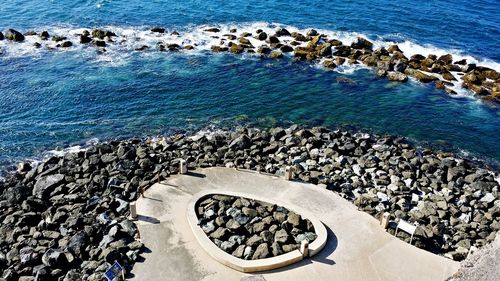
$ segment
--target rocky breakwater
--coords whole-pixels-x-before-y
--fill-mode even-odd
[[[286,166],[293,167],[295,178],[329,189],[357,205],[359,209],[376,217],[388,211],[394,220],[404,219],[420,225],[413,241],[415,246],[458,260],[465,258],[469,249],[491,243],[500,227],[500,209],[498,173],[484,169],[467,160],[457,158],[450,154],[417,149],[402,138],[314,128],[308,129],[293,126],[287,129],[277,128],[261,130],[251,128],[190,136],[177,135],[151,140],[130,140],[101,143],[79,152],[68,153],[61,157],[53,157],[34,167],[22,162],[17,173],[8,176],[0,185],[0,277],[4,280],[101,280],[103,271],[116,259],[129,269],[137,259],[143,245],[135,239],[137,228],[127,219],[129,202],[135,201],[139,190],[178,172],[179,158],[186,160],[189,168],[223,166],[254,170],[274,174],[282,174]],[[408,237],[402,230],[397,236],[408,241]],[[394,224],[388,231],[394,233]]]
[[[216,194],[203,199],[196,206],[199,225],[215,245],[224,251],[238,258],[249,260],[254,260],[277,256],[287,253],[300,248],[300,243],[305,240],[311,243],[317,238],[313,225],[308,219],[304,219],[299,215],[283,207],[242,197],[236,197]]]
[[[393,81],[406,82],[409,76],[423,83],[434,83],[435,87],[453,95],[457,94],[456,90],[464,88],[483,100],[495,103],[500,103],[500,74],[497,70],[467,62],[466,59],[455,58],[450,54],[438,56],[433,54],[425,56],[419,54],[405,55],[398,45],[375,46],[373,42],[361,37],[356,38],[353,42],[344,42],[312,29],[305,32],[291,32],[284,28],[261,30],[238,30],[234,28],[225,31],[215,27],[202,29],[200,34],[196,33],[195,39],[189,39],[193,32],[184,34],[161,27],[150,29],[143,39],[149,43],[139,41],[134,35],[116,33],[112,31],[100,29],[75,31],[71,34],[51,35],[46,31],[39,32],[30,31],[23,34],[10,28],[4,37],[0,32],[0,40],[6,39],[19,44],[27,44],[25,38],[37,38],[33,44],[37,48],[45,48],[51,50],[70,50],[76,41],[85,46],[96,48],[97,52],[104,53],[110,48],[121,48],[125,45],[137,52],[154,51],[184,52],[209,49],[217,53],[224,52],[253,54],[272,59],[281,59],[288,56],[300,61],[322,64],[326,69],[334,69],[340,66],[361,64],[373,68],[377,75]],[[149,41],[156,41],[153,46]]]

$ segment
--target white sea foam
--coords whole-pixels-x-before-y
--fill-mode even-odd
[[[50,150],[46,152],[46,154],[48,157],[55,156],[61,157],[68,153],[77,153],[81,151],[85,151],[86,149],[79,145],[75,145],[77,146],[73,146],[67,147],[63,149]]]
[[[189,26],[177,30],[181,35],[173,35],[174,28],[167,29],[165,33],[150,32],[150,27],[142,26],[123,27],[119,26],[104,26],[100,29],[113,31],[118,36],[113,38],[114,43],[108,43],[107,50],[112,58],[118,53],[134,53],[135,49],[145,45],[152,49],[156,48],[157,43],[161,42],[166,44],[173,43],[180,45],[195,45],[195,51],[203,51],[210,50],[211,46],[218,45],[224,34],[229,34],[232,27],[237,29],[236,36],[246,31],[255,34],[256,29],[261,29],[271,36],[278,27],[283,27],[292,32],[306,33],[310,28],[301,29],[293,26],[262,22],[255,22],[251,23],[231,24]],[[43,41],[37,36],[26,36],[26,40],[21,43],[14,43],[7,40],[0,41],[0,47],[4,53],[3,57],[36,56],[47,51],[58,52],[80,52],[85,49],[89,54],[96,55],[96,49],[87,45],[83,45],[78,42],[78,35],[85,30],[92,30],[92,28],[57,26],[36,28],[37,31],[47,30],[51,36],[56,35],[65,36],[75,44],[70,48],[56,48],[57,42],[50,40]],[[439,56],[449,53],[453,55],[455,60],[466,59],[471,63],[476,63],[500,71],[500,63],[487,59],[473,57],[459,50],[443,49],[427,44],[421,44],[408,40],[400,42],[384,40],[382,37],[372,40],[375,48],[397,44],[406,55],[421,54],[425,56],[432,53]],[[359,36],[369,38],[362,33],[319,29],[315,29],[320,33],[339,40],[348,45]],[[252,37],[247,37],[256,48],[266,43]],[[216,27],[221,30],[217,33],[203,31],[210,27]],[[279,38],[287,43],[294,40],[287,36]],[[37,48],[32,45],[36,42],[42,43],[42,48]],[[303,42],[301,46],[305,46],[308,42]]]
[[[150,31],[150,27],[144,26],[104,26],[99,28],[106,30],[110,30],[118,36],[113,38],[113,42],[107,42],[106,53],[92,46],[80,44],[78,36],[85,30],[89,30],[93,28],[72,27],[62,26],[37,28],[37,31],[47,30],[51,36],[56,35],[68,36],[67,40],[73,41],[73,46],[69,48],[56,48],[59,43],[49,40],[43,41],[37,36],[26,36],[26,40],[21,43],[14,43],[6,40],[0,41],[0,58],[19,57],[40,57],[43,53],[52,52],[58,53],[71,52],[87,57],[99,64],[110,66],[121,66],[127,63],[132,55],[150,56],[157,51],[157,44],[177,44],[181,46],[192,45],[194,50],[181,50],[182,53],[195,55],[209,51],[213,45],[220,45],[221,39],[225,38],[225,45],[229,42],[223,34],[230,34],[231,28],[236,28],[237,32],[233,35],[239,35],[246,31],[255,34],[256,29],[261,29],[269,35],[273,34],[277,28],[283,27],[292,32],[300,32],[304,34],[312,28],[305,28],[301,29],[294,26],[263,22],[254,22],[250,23],[238,23],[221,24],[213,26],[204,25],[194,26],[187,26],[179,29],[167,28],[166,33],[157,33]],[[387,40],[382,37],[374,39],[368,38],[374,43],[374,48],[387,47],[396,43],[407,57],[416,54],[421,54],[425,56],[429,54],[434,54],[438,56],[451,53],[455,61],[465,59],[470,63],[474,63],[500,71],[500,63],[488,59],[475,57],[458,50],[451,50],[439,48],[428,44],[421,44],[408,40]],[[337,39],[348,45],[359,36],[369,38],[363,33],[318,29],[318,32],[327,35],[329,39]],[[351,65],[345,64],[333,70],[340,73],[350,74],[359,69],[367,67],[363,65]],[[471,96],[470,92],[462,88],[459,82],[461,77],[456,76],[457,80],[451,88],[460,96]],[[267,43],[252,37],[247,37],[255,48]],[[203,31],[210,27],[217,27],[221,31],[216,33]],[[286,43],[292,42],[293,38],[289,36],[284,36],[279,39]],[[150,47],[144,52],[135,50],[143,46]],[[242,58],[251,58],[259,55],[245,54]],[[33,46],[35,42],[41,43],[43,47],[37,48]],[[180,35],[171,34],[175,29]],[[305,46],[308,42],[303,42],[300,46]],[[401,36],[388,36],[393,39]],[[284,55],[291,56],[292,52]],[[321,65],[322,61],[317,64]]]

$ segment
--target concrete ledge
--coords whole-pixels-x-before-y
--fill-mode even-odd
[[[219,194],[239,197],[243,197],[269,203],[284,207],[302,216],[302,217],[310,220],[314,227],[317,237],[309,246],[309,258],[321,251],[326,244],[327,240],[327,231],[323,224],[310,213],[302,208],[278,201],[271,198],[263,198],[249,194],[217,190],[207,190],[194,195],[187,207],[187,218],[190,226],[197,240],[202,247],[212,258],[225,265],[238,271],[248,273],[276,269],[295,263],[303,259],[303,255],[298,249],[285,254],[275,257],[256,260],[245,260],[237,258],[227,253],[220,249],[214,244],[197,224],[198,220],[195,208],[196,204],[200,199],[213,194]]]

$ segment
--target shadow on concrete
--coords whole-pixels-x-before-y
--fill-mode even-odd
[[[163,200],[158,199],[146,196],[142,197],[149,200],[160,202],[163,202]]]
[[[171,187],[178,188],[178,186],[167,182],[165,181],[166,182],[161,182],[162,185],[170,186]]]
[[[204,174],[199,173],[190,171],[189,170],[186,174],[186,175],[200,178],[206,178],[206,175]]]
[[[324,225],[327,231],[327,236],[328,236],[326,245],[325,246],[320,252],[308,260],[311,260],[315,262],[318,262],[330,265],[334,265],[335,263],[336,262],[328,258],[336,249],[338,245],[338,240],[335,234],[334,233],[328,226]]]
[[[328,237],[326,244],[322,250],[317,254],[311,258],[307,258],[303,260],[293,264],[280,268],[272,270],[259,272],[258,274],[269,273],[277,273],[301,267],[306,266],[314,262],[323,263],[329,265],[336,265],[335,261],[329,258],[332,253],[337,249],[338,243],[337,237],[331,229],[327,226],[323,224],[326,228]]]
[[[261,172],[254,170],[243,169],[237,168],[239,169],[234,169],[239,172],[245,172],[247,173],[258,174],[272,177],[279,178],[280,178],[280,176],[275,174],[268,173],[264,171],[259,171]]]
[[[160,222],[159,220],[153,217],[141,215],[138,215],[137,220],[147,222],[153,224],[159,224]]]

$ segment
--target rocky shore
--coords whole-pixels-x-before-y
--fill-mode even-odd
[[[359,37],[353,42],[343,42],[335,38],[331,38],[312,29],[305,33],[291,32],[284,28],[266,32],[261,29],[255,30],[243,30],[231,29],[228,33],[223,32],[218,28],[214,27],[201,30],[211,38],[219,41],[210,46],[211,51],[218,53],[223,52],[230,52],[235,54],[250,53],[273,59],[281,59],[286,55],[296,60],[322,64],[327,69],[334,69],[345,64],[352,65],[361,64],[373,68],[378,76],[394,81],[405,82],[411,77],[423,83],[434,83],[435,87],[443,90],[450,95],[458,94],[454,89],[465,88],[481,99],[489,102],[500,103],[500,74],[497,70],[467,62],[466,59],[456,59],[450,54],[438,56],[433,54],[426,55],[416,54],[407,57],[397,44],[374,49],[374,44],[365,38]],[[108,47],[121,45],[128,40],[132,39],[109,30],[98,29],[86,30],[73,34],[50,34],[46,31],[38,32],[30,31],[23,34],[10,28],[4,34],[0,32],[0,40],[8,40],[13,42],[22,43],[29,37],[39,38],[33,44],[35,48],[45,48],[51,50],[69,49],[78,44],[94,47],[100,53],[104,53]],[[180,43],[168,42],[168,38],[182,38],[183,35],[176,31],[169,31],[162,27],[154,27],[149,32],[157,36],[155,44],[145,44],[137,46],[132,49],[139,52],[152,51],[192,51],[198,49],[203,43],[190,40],[184,40]]]
[[[479,167],[467,160],[457,158],[450,154],[416,149],[402,138],[314,128],[308,129],[293,126],[287,129],[277,128],[266,130],[246,128],[235,131],[223,131],[191,136],[179,135],[143,140],[136,139],[96,144],[82,151],[51,158],[33,168],[27,163],[20,163],[17,172],[7,177],[0,185],[0,280],[103,280],[102,274],[115,259],[129,270],[146,248],[137,240],[137,229],[132,221],[128,219],[129,203],[136,200],[140,190],[177,173],[180,159],[186,160],[189,168],[221,166],[234,167],[281,175],[287,165],[293,168],[295,178],[330,190],[351,201],[361,210],[377,217],[388,211],[393,221],[403,219],[419,225],[413,245],[456,260],[463,260],[471,247],[480,247],[493,241],[500,226],[499,174]],[[398,237],[409,241],[409,236],[400,230]],[[394,234],[394,222],[389,225],[389,232]]]
[[[217,247],[235,257],[247,260],[254,260],[278,256],[300,248],[300,243],[305,240],[310,243],[317,238],[313,224],[307,219],[303,219],[300,215],[280,206],[241,197],[236,197],[216,194],[203,199],[197,205],[198,224]]]

